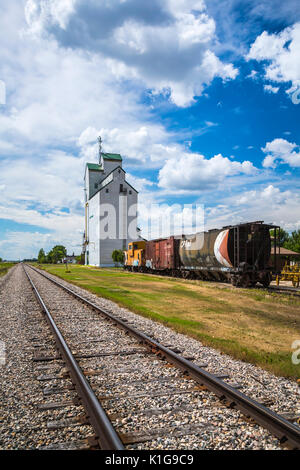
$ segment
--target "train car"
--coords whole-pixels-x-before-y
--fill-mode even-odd
[[[134,254],[133,245],[130,245],[126,257],[127,261],[124,268],[144,272],[157,273],[192,279],[229,281],[236,286],[246,287],[253,286],[258,282],[265,286],[269,285],[272,279],[272,270],[276,272],[276,265],[272,267],[270,262],[271,250],[271,244],[270,229],[277,231],[278,227],[257,222],[253,222],[208,231],[179,237],[172,237],[145,242],[145,248],[140,248]],[[136,260],[135,266],[129,260]],[[275,253],[276,251],[276,236],[275,238]]]
[[[180,245],[179,252],[181,264],[181,270],[188,274],[190,277],[215,280],[230,280],[233,285],[246,287],[253,286],[258,282],[262,283],[264,286],[268,286],[272,279],[271,273],[272,269],[270,264],[271,246],[270,229],[275,227],[258,222],[255,222],[226,227],[220,230],[213,230],[191,236],[185,237],[181,240]]]
[[[130,270],[137,271],[142,267],[145,265],[145,257],[144,259],[145,253],[146,241],[142,240],[138,241],[129,243],[128,248],[128,250],[124,252],[125,256],[124,266],[125,268]]]
[[[170,274],[173,270],[176,270],[179,264],[179,244],[180,240],[177,239],[173,236],[168,238],[149,241],[146,243],[145,260],[145,265],[147,270],[165,271]]]

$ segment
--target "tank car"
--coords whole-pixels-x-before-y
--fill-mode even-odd
[[[181,270],[190,273],[194,273],[194,277],[205,279],[218,280],[230,280],[233,285],[246,287],[253,286],[258,282],[267,287],[270,283],[272,279],[271,273],[272,269],[270,262],[271,252],[271,246],[270,229],[275,227],[259,222],[247,223],[234,226],[225,227],[220,230],[212,230],[183,238],[180,243],[179,253],[181,264]]]

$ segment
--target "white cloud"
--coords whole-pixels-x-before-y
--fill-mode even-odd
[[[45,26],[48,22],[50,17],[53,23],[58,25],[61,29],[66,29],[69,17],[74,11],[74,7],[77,0],[44,0],[40,2],[36,2],[35,0],[27,0],[24,7],[25,13],[25,17],[27,22],[30,26],[31,32],[35,33],[37,32],[41,32]]]
[[[252,163],[248,161],[241,162],[232,161],[220,154],[208,159],[202,155],[193,153],[186,153],[181,155],[176,159],[169,159],[162,168],[159,173],[159,186],[166,189],[173,189],[174,191],[183,190],[193,191],[194,190],[203,190],[215,188],[229,176],[233,176],[241,174],[252,175],[257,172]]]
[[[257,80],[258,78],[258,72],[254,70],[252,70],[250,74],[247,76],[245,77],[250,79]]]
[[[239,209],[240,213],[247,214],[247,217],[253,218],[257,217],[257,209],[259,206],[261,220],[274,223],[282,226],[287,230],[292,230],[300,226],[300,218],[297,219],[297,214],[300,214],[300,196],[289,190],[282,191],[277,187],[271,184],[260,190],[255,190],[247,192],[242,196],[233,201],[235,206],[241,206]]]
[[[300,200],[299,193],[291,190],[281,190],[279,187],[269,184],[258,189],[253,189],[240,194],[223,198],[222,203],[214,207],[206,209],[206,229],[210,228],[221,227],[224,225],[233,224],[255,220],[261,220],[266,223],[270,223],[278,225],[288,231],[295,230],[300,228]]]
[[[17,142],[23,139],[44,145],[67,144],[73,143],[85,128],[104,122],[108,125],[120,125],[130,116],[133,122],[139,122],[143,115],[147,118],[146,113],[137,102],[138,96],[131,91],[124,89],[111,73],[109,67],[96,56],[84,56],[78,51],[69,50],[64,52],[52,42],[41,40],[38,43],[25,35],[26,47],[25,52],[21,41],[11,53],[14,54],[16,62],[12,65],[6,64],[6,78],[7,88],[15,90],[8,98],[5,114],[0,113],[0,138],[10,136],[8,140]]]
[[[164,160],[179,154],[181,147],[175,143],[171,143],[171,137],[162,126],[150,123],[139,127],[128,126],[128,124],[124,125],[120,128],[116,127],[112,128],[103,128],[97,129],[89,127],[81,134],[78,140],[78,144],[81,148],[81,154],[86,158],[90,158],[93,162],[97,156],[97,147],[96,140],[97,136],[101,135],[103,142],[103,151],[119,153],[121,148],[122,157],[125,157],[125,165],[140,166],[145,165],[148,167],[161,167]]]
[[[155,184],[156,183],[152,181],[147,179],[148,178],[140,178],[133,175],[129,173],[127,173],[126,176],[126,181],[127,181],[139,192],[143,191],[144,193],[149,190],[149,187],[153,187]]]
[[[263,162],[263,166],[267,168],[275,168],[278,163],[283,163],[287,164],[292,167],[300,167],[300,157],[299,146],[295,143],[288,142],[287,140],[280,138],[276,138],[272,142],[268,142],[264,148],[262,148],[262,151],[267,154]]]
[[[272,93],[277,94],[279,90],[279,87],[275,87],[271,85],[267,84],[265,85],[264,86],[264,90],[270,93]]]
[[[134,79],[156,92],[162,93],[169,92],[171,101],[178,106],[188,106],[194,101],[194,97],[202,93],[204,88],[217,76],[225,80],[235,79],[238,72],[232,64],[222,62],[214,51],[216,42],[215,25],[213,18],[207,15],[204,2],[170,1],[163,4],[157,0],[147,4],[138,0],[102,2],[97,3],[92,0],[65,1],[62,4],[56,0],[27,0],[27,17],[29,31],[33,34],[55,37],[59,44],[65,47],[91,52],[101,58],[117,78]]]
[[[61,151],[52,151],[46,155],[38,162],[27,159],[16,159],[12,162],[7,159],[0,160],[0,184],[6,187],[5,194],[0,203],[14,204],[25,200],[35,204],[44,211],[57,210],[64,207],[73,208],[78,206],[82,199],[82,178],[84,167],[84,161]],[[35,224],[29,216],[28,220]]]
[[[206,9],[206,6],[204,0],[166,0],[166,4],[167,3],[170,10],[174,14],[190,12],[192,10],[201,12],[202,11]]]
[[[247,60],[266,61],[265,70],[265,77],[270,81],[278,83],[291,83],[293,87],[286,92],[291,93],[300,85],[300,21],[292,26],[285,29],[279,33],[270,34],[265,31],[259,36],[255,40],[250,49]]]
[[[276,158],[272,155],[267,155],[264,160],[263,163],[263,167],[268,168],[276,168],[276,161],[275,163]]]
[[[300,20],[300,7],[299,0],[288,0],[284,2],[281,0],[210,0],[206,2],[208,12],[215,20],[217,27],[217,32],[219,39],[219,49],[227,54],[229,50],[234,56],[239,58],[247,53],[249,40],[252,37],[261,33],[263,27],[267,26],[277,31],[284,25],[290,25]]]

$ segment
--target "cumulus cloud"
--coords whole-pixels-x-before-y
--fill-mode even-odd
[[[300,167],[300,156],[299,147],[296,143],[292,143],[286,140],[281,138],[276,138],[272,142],[268,142],[264,148],[262,148],[262,151],[267,154],[263,162],[263,166],[266,168],[275,168],[278,163],[283,163],[287,164],[293,168]]]
[[[42,40],[38,43],[26,36],[26,51],[20,41],[12,51],[16,61],[12,64],[6,64],[6,71],[5,80],[9,91],[13,89],[14,93],[8,96],[5,112],[0,114],[0,138],[5,137],[8,141],[16,144],[20,141],[28,140],[31,146],[33,142],[44,145],[69,145],[74,142],[84,129],[91,125],[96,125],[100,122],[104,122],[108,125],[120,125],[130,116],[133,122],[139,122],[143,115],[148,118],[137,101],[137,93],[124,89],[98,57],[85,57],[77,51],[63,51],[52,42]]]
[[[206,2],[208,14],[214,18],[216,25],[216,32],[219,38],[218,51],[227,52],[231,51],[231,56],[235,58],[247,55],[249,40],[253,41],[262,31],[262,25],[267,30],[277,31],[286,25],[290,25],[300,20],[300,4],[298,0],[289,0],[285,2],[281,0],[210,0]]]
[[[171,189],[175,191],[182,190],[186,190],[190,191],[197,190],[205,190],[215,188],[227,177],[243,174],[252,175],[257,171],[251,162],[247,161],[242,162],[232,161],[220,154],[208,159],[202,155],[193,153],[180,155],[178,159],[169,159],[162,168],[159,173],[159,186],[166,189]]]
[[[95,129],[90,127],[84,130],[77,142],[81,150],[81,154],[87,158],[94,160],[98,155],[96,142],[97,136],[101,136],[103,140],[103,151],[115,153],[119,153],[120,149],[127,165],[136,166],[147,165],[147,167],[161,167],[162,163],[168,158],[176,157],[181,150],[181,146],[172,142],[171,137],[161,125],[150,124],[138,127],[128,127],[125,125],[120,128],[116,127]]]
[[[27,22],[30,26],[33,32],[40,32],[50,17],[52,22],[60,27],[60,28],[65,29],[67,25],[70,15],[74,12],[74,8],[76,0],[49,0],[38,2],[34,0],[27,0],[25,4],[24,10],[25,16]]]
[[[62,47],[92,52],[101,57],[117,77],[136,79],[142,82],[147,87],[157,93],[169,93],[171,101],[180,106],[188,106],[194,101],[194,97],[201,94],[205,85],[209,85],[216,76],[224,80],[234,79],[238,72],[232,64],[222,62],[215,53],[216,34],[214,19],[207,14],[204,1],[192,2],[184,0],[177,2],[172,1],[162,2],[155,0],[151,2],[141,2],[137,0],[98,2],[94,0],[84,0],[58,2],[54,0],[27,0],[26,15],[29,31],[34,34],[42,34],[55,38]]]
[[[270,81],[278,83],[291,83],[292,87],[286,92],[291,93],[300,85],[300,21],[278,33],[271,34],[265,31],[257,37],[255,41],[251,46],[250,50],[247,56],[247,60],[266,61],[265,70],[265,77]]]
[[[267,223],[278,225],[288,231],[295,230],[300,228],[300,217],[296,215],[300,214],[300,199],[299,194],[294,191],[281,189],[273,184],[267,184],[258,189],[252,189],[238,195],[222,198],[222,204],[206,208],[206,228],[210,228],[221,227],[226,224],[233,224],[255,220],[261,220]]]
[[[260,207],[260,215],[264,221],[277,224],[288,230],[293,230],[300,227],[300,218],[296,218],[300,211],[300,197],[293,191],[287,190],[283,190],[271,184],[259,190],[248,191],[242,196],[233,201],[236,206],[240,206],[239,211],[244,214],[247,209],[247,216],[253,218],[257,212],[257,208]]]

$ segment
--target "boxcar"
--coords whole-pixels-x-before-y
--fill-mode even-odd
[[[173,236],[169,238],[148,241],[146,244],[145,261],[145,265],[147,269],[161,271],[167,271],[169,272],[178,268],[179,262],[179,244],[180,240],[176,239]]]

